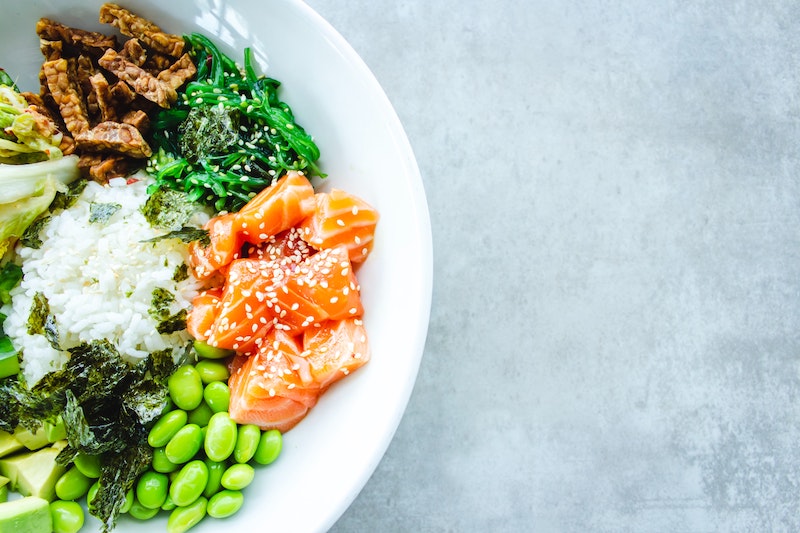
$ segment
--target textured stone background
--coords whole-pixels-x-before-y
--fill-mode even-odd
[[[678,532],[800,531],[800,418],[798,410],[800,337],[800,195],[798,145],[800,138],[800,4],[792,1],[594,1],[309,0],[350,42],[376,74],[396,108],[418,157],[429,201],[435,251],[435,284],[429,336],[416,388],[392,445],[364,491],[334,527],[333,532],[592,531]]]

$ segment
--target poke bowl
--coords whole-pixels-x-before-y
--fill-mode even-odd
[[[240,64],[247,61],[257,73],[279,81],[278,93],[319,149],[318,173],[309,179],[316,195],[342,190],[356,195],[380,214],[368,258],[353,267],[357,276],[363,313],[359,315],[369,339],[369,360],[361,368],[326,388],[302,419],[283,433],[281,455],[268,465],[256,465],[254,480],[243,490],[244,504],[233,516],[217,519],[208,516],[191,528],[196,531],[210,531],[221,527],[267,529],[278,531],[323,531],[329,529],[359,493],[383,456],[396,430],[412,391],[423,351],[427,329],[432,287],[432,256],[430,226],[422,182],[412,150],[397,115],[373,74],[340,34],[309,7],[298,0],[188,1],[164,2],[134,0],[117,3],[172,35],[201,34],[214,43],[220,51]],[[72,28],[120,36],[120,30],[97,20],[103,2],[82,0],[52,1],[42,0],[13,4],[0,21],[3,44],[0,65],[22,91],[39,93],[43,54],[35,27],[43,17]],[[121,514],[114,531],[166,530],[170,513],[166,510],[145,521]],[[83,531],[101,531],[101,522],[87,514]],[[66,235],[78,241],[86,236]]]

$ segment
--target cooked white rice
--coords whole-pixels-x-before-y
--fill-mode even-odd
[[[22,370],[29,384],[35,383],[46,373],[62,367],[68,357],[68,349],[92,340],[107,339],[114,343],[123,357],[132,362],[140,360],[153,351],[183,347],[189,339],[184,331],[162,336],[156,330],[159,320],[150,315],[154,288],[166,289],[175,296],[170,308],[170,315],[187,308],[199,288],[193,277],[177,283],[173,280],[176,270],[187,258],[187,246],[176,239],[165,239],[152,244],[142,242],[165,232],[151,227],[139,210],[147,198],[145,182],[141,181],[128,185],[122,180],[113,180],[109,187],[90,182],[76,203],[69,209],[54,215],[41,233],[42,246],[38,250],[18,245],[16,252],[24,273],[22,283],[12,291],[12,304],[4,309],[7,315],[5,330],[22,355]],[[61,351],[53,349],[42,334],[28,335],[27,326],[34,294],[43,292],[55,317]],[[89,223],[91,203],[114,203],[122,206],[106,223]]]

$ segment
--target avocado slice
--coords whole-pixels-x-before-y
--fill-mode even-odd
[[[0,502],[4,502],[8,501],[10,479],[4,476],[0,476]]]
[[[0,473],[10,479],[12,488],[25,496],[36,496],[52,502],[55,497],[55,483],[66,470],[55,462],[55,458],[59,454],[61,447],[55,445],[32,452],[22,453],[0,459]]]
[[[50,444],[47,434],[44,427],[41,427],[33,433],[30,430],[18,428],[13,437],[22,444],[26,448],[31,451],[40,449]]]
[[[54,530],[48,500],[33,496],[29,496],[6,502],[0,503],[0,533],[48,533]]]
[[[23,444],[18,441],[12,434],[4,431],[0,431],[0,457],[3,457],[19,450],[23,448]]]

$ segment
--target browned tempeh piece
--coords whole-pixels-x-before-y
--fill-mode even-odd
[[[119,81],[110,86],[111,94],[116,105],[120,106],[121,105],[125,106],[136,100],[136,93],[132,90],[128,84],[123,81]]]
[[[64,58],[55,60],[43,62],[42,68],[50,94],[57,105],[68,131],[75,137],[89,130],[90,126],[82,98],[74,80],[74,72],[70,72],[70,66],[68,61]]]
[[[147,54],[145,49],[141,45],[138,39],[133,38],[126,41],[123,45],[120,55],[136,65],[142,67],[147,59]]]
[[[141,110],[130,110],[122,117],[121,122],[132,125],[138,130],[143,133],[149,129],[150,121],[148,114]]]
[[[149,54],[146,61],[141,67],[152,74],[156,75],[162,71],[170,67],[175,60],[174,58],[166,55],[155,52]]]
[[[133,125],[117,122],[103,122],[75,137],[79,148],[89,151],[111,151],[137,158],[145,158],[152,155],[152,151],[140,132]]]
[[[49,61],[61,58],[63,53],[63,42],[59,40],[54,40],[40,39],[40,49],[46,61]]]
[[[114,49],[108,49],[98,62],[101,66],[117,76],[121,80],[129,84],[135,92],[164,108],[168,108],[177,98],[177,93],[174,89],[118,54]]]
[[[196,74],[196,68],[191,58],[188,54],[184,54],[167,69],[160,72],[156,78],[165,83],[173,89],[177,89]]]
[[[181,36],[164,33],[156,24],[112,3],[107,3],[101,6],[99,19],[101,23],[108,23],[117,27],[122,34],[139,39],[145,46],[155,51],[175,57],[179,57],[183,52],[185,44]]]
[[[105,35],[101,33],[88,31],[69,27],[55,21],[46,18],[42,18],[37,22],[36,29],[37,35],[42,39],[50,41],[61,41],[72,46],[91,52],[95,55],[102,53],[106,48],[117,48],[117,42],[116,37]]]
[[[98,72],[91,77],[90,80],[93,94],[94,93],[100,116],[101,122],[112,121],[117,121],[117,114],[112,102],[112,97],[110,87],[108,81],[102,73]]]
[[[78,166],[84,175],[99,183],[104,184],[114,177],[123,177],[129,174],[138,165],[137,161],[125,156],[116,154],[104,154],[84,153],[79,157]]]

